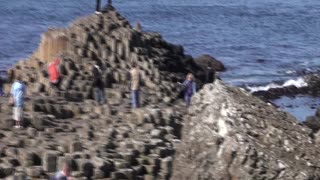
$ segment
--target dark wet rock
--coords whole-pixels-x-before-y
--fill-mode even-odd
[[[252,93],[253,95],[261,97],[265,99],[271,100],[279,98],[282,96],[293,96],[301,94],[308,94],[309,87],[303,87],[297,88],[296,86],[292,85],[290,86],[275,88],[270,88],[269,90],[265,91],[256,91]]]
[[[205,69],[208,67],[208,63],[211,63],[212,66],[210,67],[216,71],[225,71],[226,69],[223,63],[218,60],[217,60],[213,57],[209,55],[205,54],[206,55],[202,55],[194,59],[196,63]]]
[[[319,95],[320,93],[320,75],[318,74],[313,74],[315,75],[311,75],[307,76],[306,81],[308,84],[309,89],[311,94],[314,95]]]

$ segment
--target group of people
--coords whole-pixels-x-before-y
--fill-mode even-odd
[[[15,127],[20,129],[21,125],[21,121],[23,116],[23,110],[24,98],[26,90],[26,86],[22,80],[20,75],[18,76],[12,86],[11,91],[10,104],[14,104],[13,117],[15,121]],[[129,88],[131,92],[131,103],[133,108],[140,108],[140,96],[141,76],[137,64],[133,61],[132,66],[129,75]],[[101,67],[97,63],[94,64],[92,69],[93,83],[93,93],[95,101],[100,105],[105,104],[106,100],[104,94],[104,84]],[[61,76],[59,72],[59,67],[60,59],[56,58],[53,62],[48,65],[48,71],[49,79],[52,89],[55,91],[60,89]],[[190,106],[191,101],[191,97],[195,94],[196,90],[196,84],[194,80],[194,76],[189,72],[185,81],[181,84],[183,88],[184,93],[184,97],[187,107]]]
[[[132,68],[130,72],[128,77],[129,83],[129,88],[131,92],[131,103],[133,108],[137,108],[140,107],[139,95],[140,89],[141,80],[141,76],[137,67],[137,65],[134,61],[132,64]],[[101,105],[105,103],[106,101],[104,94],[104,85],[102,77],[102,71],[97,62],[93,67],[92,70],[93,79],[94,97],[97,103]]]

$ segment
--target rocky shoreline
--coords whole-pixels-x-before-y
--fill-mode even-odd
[[[240,179],[320,179],[318,161],[318,145],[315,140],[316,135],[310,129],[298,124],[294,118],[286,113],[279,111],[273,106],[237,88],[226,86],[219,80],[205,86],[194,98],[189,113],[180,96],[181,92],[177,83],[183,81],[189,71],[195,75],[199,90],[203,86],[207,61],[214,61],[212,68],[218,71],[226,70],[223,64],[209,56],[205,55],[195,59],[184,53],[183,47],[166,42],[158,33],[143,31],[139,23],[134,29],[126,19],[111,6],[107,6],[102,15],[92,15],[76,19],[67,29],[51,29],[43,34],[38,50],[27,59],[16,64],[8,73],[9,82],[5,86],[5,92],[9,92],[12,79],[21,75],[28,86],[24,117],[25,129],[13,129],[12,107],[7,106],[7,98],[1,97],[0,126],[0,179],[46,179],[59,169],[64,160],[72,162],[73,178],[79,179]],[[130,65],[133,61],[138,63],[144,84],[141,90],[142,109],[131,109],[129,92],[126,78]],[[92,77],[89,67],[98,62],[103,68],[103,77],[107,102],[104,106],[97,105],[93,99]],[[62,54],[60,68],[63,79],[60,91],[51,89],[48,80],[47,65],[56,54]]]

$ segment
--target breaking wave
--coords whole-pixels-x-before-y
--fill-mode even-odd
[[[274,82],[264,86],[254,86],[252,87],[248,86],[246,87],[251,93],[259,91],[267,91],[272,88],[281,88],[290,86],[294,86],[298,88],[304,87],[308,86],[307,82],[305,82],[304,78],[300,77],[301,78],[293,79],[288,80],[281,84],[277,83],[274,83]]]

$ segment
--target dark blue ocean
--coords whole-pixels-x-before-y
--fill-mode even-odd
[[[219,75],[228,83],[243,87],[264,86],[276,81],[279,85],[290,79],[295,80],[305,73],[316,72],[320,67],[320,0],[314,0],[206,0],[132,0],[128,1],[122,0],[114,0],[113,5],[134,25],[136,21],[140,21],[144,30],[160,32],[166,40],[178,44],[182,44],[185,48],[186,53],[195,56],[203,54],[210,54],[223,62],[229,70]],[[0,0],[0,70],[5,70],[21,59],[27,58],[37,47],[40,39],[40,35],[50,27],[66,27],[71,21],[80,16],[84,16],[94,12],[95,0],[70,0],[66,1],[56,0],[15,0],[11,1]],[[274,102],[284,109],[294,114],[299,120],[303,120],[307,115],[314,113],[314,108],[319,105],[319,98],[303,97],[295,98],[283,98]]]

